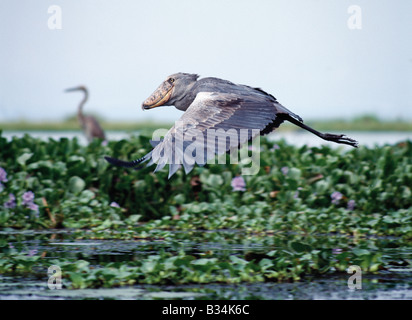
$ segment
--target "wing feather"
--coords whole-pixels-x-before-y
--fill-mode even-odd
[[[276,119],[277,108],[273,102],[260,95],[248,95],[242,96],[238,94],[222,93],[200,92],[183,115],[167,133],[162,141],[153,149],[151,162],[157,163],[156,172],[169,163],[169,177],[173,175],[182,163],[186,173],[190,172],[195,164],[203,165],[217,154],[223,154],[231,148],[236,147],[255,137]],[[248,130],[246,138],[240,139],[240,130]],[[208,129],[214,129],[214,136],[208,141]],[[192,158],[187,156],[192,152]]]
[[[160,170],[169,164],[169,179],[182,165],[186,173],[190,172],[196,164],[202,166],[216,156],[238,147],[260,134],[266,134],[279,126],[284,121],[280,114],[286,114],[296,117],[300,122],[300,118],[278,103],[275,98],[259,89],[243,86],[239,87],[223,81],[223,85],[232,85],[232,91],[224,92],[220,91],[214,92],[199,92],[191,104],[182,116],[160,141],[151,142],[153,147],[152,151],[139,160],[128,162],[121,162],[125,166],[132,167],[142,162],[149,161],[147,165],[157,164],[155,172]]]

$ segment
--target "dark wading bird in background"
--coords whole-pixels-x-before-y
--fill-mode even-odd
[[[83,130],[89,143],[95,138],[99,138],[105,140],[105,134],[103,130],[97,120],[93,116],[89,115],[83,115],[83,105],[87,102],[88,98],[88,89],[84,86],[79,86],[72,88],[66,89],[65,92],[69,92],[80,91],[84,93],[84,97],[78,106],[77,119]]]
[[[228,81],[211,77],[199,79],[197,74],[178,73],[170,76],[162,83],[150,97],[143,102],[142,109],[146,110],[161,106],[169,106],[173,105],[178,109],[186,112],[157,144],[152,142],[154,148],[142,158],[129,162],[109,157],[104,157],[108,162],[114,165],[126,167],[135,167],[144,162],[150,160],[147,166],[157,162],[156,172],[169,163],[169,178],[177,171],[181,163],[187,173],[191,171],[195,164],[202,165],[221,151],[226,152],[235,146],[229,142],[228,131],[237,133],[237,146],[243,144],[256,136],[270,133],[286,120],[316,135],[325,140],[357,147],[358,142],[346,136],[319,132],[303,123],[301,118],[283,106],[271,95],[259,88],[255,88],[244,85],[238,85]],[[219,134],[224,135],[223,142],[227,144],[220,148],[215,144],[203,143],[204,139],[195,139],[194,143],[201,142],[200,148],[204,148],[204,156],[188,163],[182,155],[193,141],[184,141],[182,150],[176,149],[177,132],[194,137],[200,133],[205,133],[210,129],[214,129],[219,140]],[[243,140],[239,138],[242,129],[250,129]]]

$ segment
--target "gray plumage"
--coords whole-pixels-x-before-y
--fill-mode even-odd
[[[169,163],[169,179],[182,164],[186,173],[190,172],[195,164],[203,165],[217,154],[222,154],[245,143],[259,135],[264,135],[273,131],[285,120],[289,121],[300,127],[313,133],[325,140],[346,144],[357,147],[357,142],[343,135],[323,134],[305,125],[300,117],[283,106],[271,95],[259,88],[255,88],[244,85],[237,85],[229,81],[211,77],[198,80],[198,76],[193,74],[178,73],[168,77],[142,105],[144,110],[160,106],[174,105],[178,109],[185,112],[182,116],[167,133],[162,141],[155,143],[152,151],[140,159],[128,162],[105,156],[106,160],[115,165],[127,167],[134,167],[141,163],[149,160],[148,166],[157,163],[156,172]],[[208,129],[214,129],[215,139],[212,143],[205,143]],[[189,150],[196,150],[195,161],[188,162],[184,154]],[[182,136],[186,138],[182,141]],[[247,130],[247,133],[242,135]]]

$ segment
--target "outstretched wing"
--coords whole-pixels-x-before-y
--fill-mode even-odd
[[[201,166],[217,155],[225,153],[232,148],[237,148],[258,135],[269,133],[283,122],[282,114],[296,117],[300,122],[301,119],[279,104],[274,98],[259,91],[247,90],[247,94],[212,92],[200,92],[182,116],[166,134],[162,140],[155,141],[153,150],[142,158],[131,162],[126,162],[116,159],[105,157],[110,163],[128,167],[133,167],[150,159],[148,166],[154,163],[158,164],[155,171],[162,169],[165,165],[169,163],[169,178],[183,165],[186,173],[190,172],[196,163]]]
[[[276,114],[285,112],[281,105],[260,94],[242,96],[238,94],[206,92],[200,92],[187,110],[152,151],[151,160],[148,165],[157,163],[156,171],[161,169],[169,163],[169,178],[173,175],[182,164],[187,174],[196,164],[201,166],[216,155],[222,154],[233,148],[237,148],[261,133],[269,127],[277,127],[282,121]]]

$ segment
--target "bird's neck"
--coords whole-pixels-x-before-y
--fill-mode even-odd
[[[174,104],[174,105],[177,109],[185,112],[192,103],[196,97],[197,93],[198,93],[197,86],[196,87],[197,82],[195,82],[187,88],[186,92],[182,97],[181,99],[176,101]]]
[[[174,106],[179,110],[184,111],[186,111],[189,106],[190,106],[193,101],[195,97],[195,96],[192,97],[188,95],[183,99],[176,102],[175,102]]]
[[[86,91],[84,91],[84,97],[80,103],[78,107],[78,112],[77,114],[78,120],[82,122],[82,121],[84,118],[83,111],[83,107],[86,102],[87,102],[88,98],[88,92]]]

